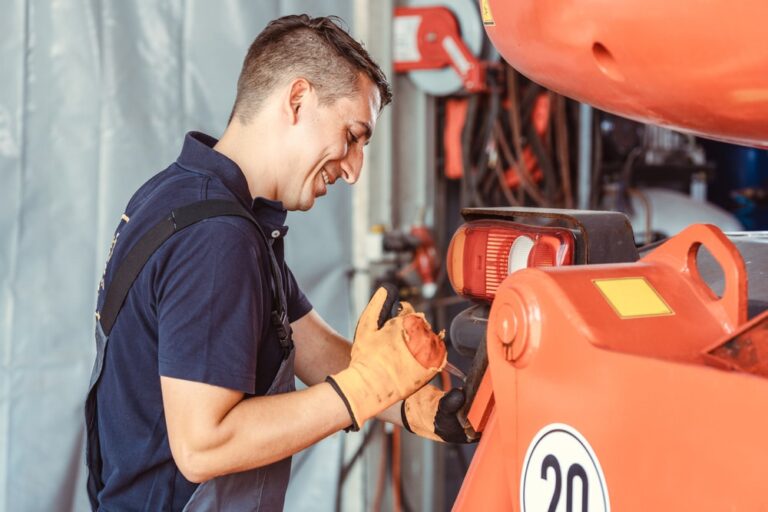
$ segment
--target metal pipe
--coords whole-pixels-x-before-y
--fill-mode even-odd
[[[361,313],[371,296],[372,281],[370,271],[371,255],[368,249],[369,232],[374,224],[392,225],[392,115],[388,111],[378,119],[374,141],[368,149],[359,181],[352,189],[352,263],[353,267],[352,294],[356,313]],[[391,28],[393,24],[394,0],[354,0],[352,4],[354,13],[352,33],[356,39],[363,41],[368,51],[389,78],[393,79],[391,47],[392,43]],[[362,461],[350,473],[343,489],[344,512],[368,511],[375,492],[375,478],[370,476],[378,473],[381,451],[365,449]],[[360,433],[346,435],[348,450],[346,456],[357,450],[362,442],[364,436]],[[381,432],[379,442],[386,442]]]
[[[592,156],[593,110],[591,106],[581,103],[579,107],[579,131],[578,172],[578,200],[577,205],[579,209],[589,209],[591,186],[591,168]]]

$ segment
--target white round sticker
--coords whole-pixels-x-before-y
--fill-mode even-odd
[[[572,427],[564,424],[550,424],[540,430],[529,445],[525,458],[521,475],[521,488],[520,503],[522,512],[611,512],[608,491],[602,469],[595,453],[585,438]]]

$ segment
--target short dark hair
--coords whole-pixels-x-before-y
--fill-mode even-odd
[[[276,86],[298,77],[306,78],[317,91],[321,104],[328,105],[343,97],[349,97],[360,90],[359,79],[361,74],[367,76],[380,92],[381,108],[391,102],[392,95],[391,87],[379,66],[374,62],[361,44],[353,39],[344,28],[344,22],[336,16],[312,18],[304,14],[285,16],[272,21],[267,26],[255,39],[248,50],[237,85],[237,95],[230,120],[236,115],[242,123],[247,123],[260,108]]]

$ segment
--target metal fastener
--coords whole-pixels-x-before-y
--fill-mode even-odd
[[[508,304],[503,304],[500,308],[499,313],[496,334],[503,346],[505,353],[505,357],[508,361],[512,361],[512,353],[513,343],[517,334],[517,321],[512,307]]]

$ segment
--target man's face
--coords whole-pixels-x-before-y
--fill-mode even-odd
[[[288,210],[307,210],[313,206],[315,198],[325,195],[328,187],[340,179],[352,184],[358,180],[363,163],[364,149],[373,134],[380,107],[380,97],[378,89],[367,77],[361,77],[358,92],[349,97],[342,98],[329,105],[320,105],[316,96],[310,95],[299,107],[299,120],[292,134],[293,140],[287,145],[293,154],[285,156],[289,166],[282,175],[278,196]]]

